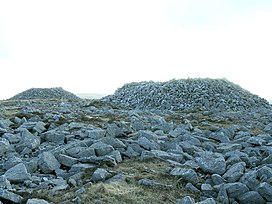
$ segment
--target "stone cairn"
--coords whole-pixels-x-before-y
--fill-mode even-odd
[[[184,188],[183,196],[176,198],[176,204],[254,203],[263,204],[272,202],[272,108],[264,99],[252,94],[236,85],[225,80],[197,79],[186,80],[174,80],[167,82],[153,82],[131,83],[117,90],[114,95],[106,97],[101,100],[69,100],[77,98],[72,97],[62,101],[52,100],[33,100],[48,97],[48,92],[63,93],[62,89],[46,89],[43,94],[40,89],[31,89],[12,98],[13,100],[0,101],[0,203],[12,203],[43,204],[54,203],[54,196],[62,195],[62,203],[82,203],[83,196],[87,189],[99,182],[110,184],[121,182],[126,183],[129,174],[110,170],[126,160],[145,161],[152,159],[166,162],[169,166],[164,170],[168,177],[179,181]],[[163,183],[143,176],[136,181],[135,185],[147,188],[167,188],[166,194],[176,187],[174,183]],[[48,194],[47,200],[36,197],[45,190]],[[32,100],[14,100],[28,97]],[[146,169],[145,172],[156,172],[151,169]],[[65,193],[71,188],[73,192]]]

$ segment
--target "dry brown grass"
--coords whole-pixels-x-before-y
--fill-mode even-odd
[[[178,178],[169,175],[166,170],[168,163],[157,159],[152,159],[148,161],[127,160],[119,164],[116,167],[108,168],[108,170],[116,173],[121,173],[125,175],[126,179],[125,181],[108,184],[100,182],[86,187],[86,193],[79,195],[82,203],[98,203],[102,204],[133,203],[140,204],[151,203],[151,204],[175,203],[179,199],[186,195],[189,195],[196,198],[199,195],[194,195],[186,191],[184,187],[184,183],[178,181]],[[76,191],[79,187],[59,192],[57,195],[51,196],[47,190],[39,193],[35,192],[30,195],[24,195],[25,198],[34,197],[42,198],[54,203],[75,203],[71,201],[77,196]],[[148,178],[160,183],[173,186],[172,188],[139,186],[137,181],[143,178]],[[90,179],[91,172],[88,173]],[[89,179],[87,175],[85,179]]]

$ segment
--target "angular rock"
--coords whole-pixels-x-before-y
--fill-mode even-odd
[[[22,152],[25,148],[30,148],[28,149],[33,150],[39,147],[40,143],[40,137],[36,136],[31,133],[26,129],[22,130],[21,134],[21,138],[20,142],[16,147],[16,151]]]
[[[77,163],[78,161],[78,159],[62,154],[60,154],[56,156],[57,159],[59,163],[65,166],[70,167]]]
[[[31,175],[28,173],[26,168],[24,164],[22,163],[20,163],[16,165],[5,172],[5,174],[4,174],[9,181],[15,183],[20,183],[25,181],[26,180],[27,180],[31,179]]]
[[[104,181],[110,177],[112,175],[106,170],[101,168],[97,168],[99,169],[96,169],[92,175],[92,181],[96,182],[103,181]]]
[[[153,141],[148,139],[145,137],[140,137],[137,142],[138,142],[138,144],[142,147],[147,150],[156,150],[160,148],[158,144]]]
[[[226,189],[228,194],[230,198],[236,198],[241,195],[247,192],[249,192],[249,191],[248,187],[244,184],[242,183],[237,182],[233,183],[230,183],[226,185]]]
[[[105,143],[106,144],[110,145],[114,148],[126,148],[126,146],[122,141],[117,138],[110,137],[106,137],[101,140],[101,141]]]
[[[1,187],[0,190],[0,198],[7,200],[11,202],[17,203],[21,203],[23,199],[23,197],[7,190],[2,189]]]
[[[9,180],[7,179],[5,175],[1,175],[3,176],[0,176],[0,190],[2,188],[3,189],[7,189],[8,190],[12,189],[12,187]]]
[[[3,169],[7,170],[20,163],[22,163],[22,159],[18,157],[13,155],[14,156],[9,157],[7,161],[5,163],[4,161],[3,168]]]
[[[114,176],[106,181],[105,183],[109,183],[109,184],[113,183],[126,182],[126,176],[123,174],[118,174]]]
[[[219,189],[219,191],[217,195],[216,201],[221,204],[229,204],[230,202],[229,203],[228,195],[226,189],[224,185],[221,185]]]
[[[237,197],[237,201],[238,200],[240,204],[265,204],[266,202],[263,198],[258,192],[254,191],[250,191],[245,193]]]
[[[51,130],[50,130],[42,134],[43,141],[44,140],[50,142],[60,143],[64,143],[64,141],[66,134],[61,133],[59,132],[55,129]]]
[[[266,144],[266,141],[263,139],[259,137],[252,137],[248,139],[247,142],[247,143],[252,144],[257,146],[261,146]]]
[[[39,157],[38,166],[43,173],[50,173],[60,168],[61,165],[60,164],[53,154],[50,152],[44,152],[39,155]]]
[[[103,156],[108,154],[112,152],[113,150],[114,152],[114,148],[110,145],[106,144],[102,142],[98,142],[91,145],[91,147],[92,149],[93,147],[97,156]]]
[[[107,156],[95,157],[93,156],[80,158],[80,162],[85,163],[87,163],[96,164],[100,166],[102,165],[106,165],[112,167],[116,166],[117,164],[115,160],[112,156],[106,155]]]
[[[193,183],[193,184],[197,184],[199,180],[197,174],[194,170],[190,169],[175,167],[177,168],[172,169],[172,172],[171,170],[170,175],[175,176],[177,176],[181,178],[182,180]]]
[[[70,172],[75,172],[75,173],[83,171],[83,172],[87,170],[93,170],[97,168],[97,167],[96,165],[88,164],[79,164],[81,163],[77,164],[72,165],[72,166],[69,171]]]
[[[188,191],[194,193],[198,193],[196,194],[200,193],[200,190],[193,185],[193,184],[189,182],[190,183],[187,183],[185,187]]]
[[[257,189],[256,189],[259,194],[268,201],[271,202],[272,202],[272,186],[269,184],[265,182],[264,182],[260,184]]]
[[[213,174],[211,177],[212,181],[214,185],[219,185],[224,183],[225,181],[221,176],[217,174]]]
[[[198,204],[216,204],[216,201],[212,198],[208,198],[202,201],[197,203]]]
[[[201,184],[201,192],[205,195],[203,196],[210,197],[215,197],[216,195],[216,194],[213,188],[210,184]]]
[[[43,199],[33,198],[29,199],[28,199],[26,203],[27,204],[50,204],[50,203]]]
[[[21,138],[20,134],[5,133],[2,137],[3,138],[7,139],[10,143],[11,144],[15,144],[20,142]]]
[[[78,158],[90,156],[96,156],[95,149],[90,147],[82,147],[78,146],[80,147],[73,147],[65,150],[65,153],[70,156],[76,158]]]
[[[98,139],[105,137],[106,133],[106,130],[100,129],[95,129],[91,130],[86,130],[87,136],[89,138],[97,140]]]
[[[194,199],[189,196],[186,196],[184,197],[177,202],[175,203],[178,204],[195,204],[195,203]]]
[[[257,172],[252,170],[253,171],[250,171],[244,174],[239,180],[239,182],[243,183],[243,184],[247,185],[247,187],[251,190],[255,190],[258,186],[260,183],[259,179],[258,181],[257,178]]]
[[[199,154],[201,155],[198,157],[196,157],[196,161],[201,169],[205,172],[211,174],[217,174],[221,175],[225,172],[226,168],[226,162],[224,158],[221,154],[217,153],[208,152],[204,152]]]
[[[222,143],[216,148],[216,150],[219,154],[220,153],[224,154],[225,153],[233,151],[240,151],[242,149],[242,145],[240,144],[223,143]]]
[[[257,170],[257,177],[261,179],[259,180],[262,181],[266,182],[268,179],[272,178],[272,168],[271,168],[267,166],[263,166],[263,167]]]
[[[140,156],[140,153],[136,152],[130,145],[125,152],[123,152],[124,155],[130,158],[134,158]]]
[[[115,150],[113,151],[108,155],[114,158],[117,163],[123,162],[121,161],[123,160],[121,154],[118,150]]]
[[[0,138],[0,156],[2,157],[10,148],[11,147],[10,144],[8,140],[4,138]]]
[[[228,137],[228,136],[225,135],[224,132],[218,132],[210,134],[209,134],[208,138],[216,140],[220,142],[221,143],[229,143],[230,141]]]
[[[239,180],[239,178],[243,175],[245,168],[246,165],[245,162],[241,162],[237,163],[230,167],[226,172],[225,174],[224,172],[223,178],[227,180],[228,183],[233,183]]]

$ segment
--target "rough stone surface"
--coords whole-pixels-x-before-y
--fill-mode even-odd
[[[195,204],[195,203],[194,199],[189,196],[186,196],[184,197],[177,202],[176,204]]]
[[[39,159],[38,164],[39,167],[43,173],[50,173],[60,168],[60,164],[53,154],[49,152],[43,152],[43,153],[39,155]]]
[[[23,199],[23,197],[7,190],[1,189],[0,187],[0,198],[5,199],[11,202],[17,203],[21,203]]]
[[[226,168],[226,162],[224,158],[221,154],[217,153],[207,152],[203,152],[200,156],[196,158],[196,160],[199,166],[204,172],[212,174],[217,174],[221,175],[225,172]]]
[[[5,174],[4,174],[7,179],[11,182],[17,183],[22,182],[26,181],[24,180],[29,180],[31,177],[32,176],[28,173],[26,168],[24,164],[22,163],[20,163],[16,165],[5,172]]]
[[[92,176],[92,180],[95,182],[104,181],[108,178],[109,178],[111,174],[106,170],[101,168],[99,168],[95,170]]]
[[[110,145],[106,144],[102,142],[96,142],[98,143],[93,143],[95,144],[91,145],[91,148],[94,148],[95,152],[97,156],[103,156],[107,154],[108,154],[114,150],[114,148]]]
[[[249,191],[248,187],[244,184],[237,182],[233,183],[231,183],[227,184],[226,189],[228,194],[230,198],[236,198],[241,195]]]
[[[0,138],[0,156],[3,156],[10,148],[10,144],[8,140],[4,138]]]
[[[246,165],[245,162],[241,162],[237,163],[230,167],[227,171],[223,176],[223,178],[227,180],[228,183],[233,183],[235,182],[243,175],[245,168]]]
[[[26,203],[27,204],[50,204],[50,203],[43,199],[33,198],[32,199],[28,199]]]
[[[190,169],[182,168],[176,167],[178,168],[174,168],[170,173],[170,175],[174,176],[178,176],[179,177],[185,181],[190,182],[194,184],[198,183],[198,178],[197,174],[194,170]]]
[[[265,182],[262,183],[258,186],[257,191],[261,196],[267,200],[267,201],[272,202],[272,186],[269,184]]]
[[[237,201],[238,199],[239,203],[244,204],[257,204],[255,203],[261,204],[265,204],[266,202],[263,198],[258,192],[254,191],[250,191],[248,192],[243,194],[237,197]]]

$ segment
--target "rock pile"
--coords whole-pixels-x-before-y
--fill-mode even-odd
[[[145,110],[154,109],[181,110],[191,108],[196,108],[208,110],[213,110],[217,108],[223,110],[242,110],[254,107],[266,107],[270,104],[265,100],[243,89],[239,86],[224,79],[182,79],[180,80],[173,80],[165,82],[151,82],[129,83],[118,89],[113,95],[105,97],[103,100],[111,102],[116,105],[124,108],[139,109],[147,109]]]
[[[72,93],[65,90],[60,87],[55,87],[57,88],[32,88],[22,92],[16,95],[9,99],[12,100],[31,99],[54,99],[73,100],[77,100],[81,99]]]
[[[109,106],[98,106],[91,102],[83,101],[59,103],[55,101],[34,101],[29,108],[23,100],[19,104],[12,101],[5,101],[0,106],[2,117],[0,124],[0,201],[19,203],[23,202],[32,203],[39,203],[56,202],[56,196],[60,194],[62,200],[58,203],[84,203],[83,196],[94,184],[100,182],[105,183],[128,182],[132,174],[111,170],[125,160],[146,161],[154,159],[167,162],[168,166],[164,170],[164,174],[178,182],[162,183],[143,174],[131,183],[144,188],[154,188],[165,189],[166,197],[179,183],[186,188],[183,193],[184,197],[176,197],[176,203],[180,204],[195,203],[203,204],[216,203],[268,203],[272,201],[272,109],[261,108],[235,112],[211,111],[151,111],[129,110],[115,109]],[[45,191],[49,192],[48,200],[44,201],[32,196]],[[261,99],[248,94],[255,102],[262,103]],[[144,169],[145,172],[155,173],[155,169]],[[73,194],[64,193],[73,188]],[[148,203],[154,203],[151,199]]]

